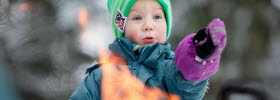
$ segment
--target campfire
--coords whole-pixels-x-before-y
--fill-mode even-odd
[[[163,91],[156,87],[151,87],[145,86],[145,84],[140,80],[136,77],[131,74],[126,65],[126,62],[120,58],[116,56],[112,55],[111,56],[107,53],[103,51],[101,55],[100,56],[100,60],[102,67],[101,69],[103,78],[102,79],[101,91],[102,99],[105,100],[178,100],[180,99],[178,95],[175,95],[169,94]]]

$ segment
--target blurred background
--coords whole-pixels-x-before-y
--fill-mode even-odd
[[[85,76],[85,69],[95,63],[98,58],[99,50],[106,47],[114,40],[114,36],[112,32],[110,15],[107,10],[106,0],[0,0],[0,97],[4,100],[66,100],[77,87]],[[210,78],[210,87],[203,100],[215,100],[228,98],[231,100],[255,100],[258,98],[269,100],[280,100],[280,44],[280,0],[171,0],[173,8],[173,23],[172,34],[168,42],[172,44],[172,50],[175,50],[179,41],[189,34],[194,33],[203,28],[214,18],[220,18],[226,24],[227,34],[227,46],[223,53],[219,71],[215,75]]]

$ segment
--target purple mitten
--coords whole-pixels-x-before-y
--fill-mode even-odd
[[[204,80],[208,78],[210,76],[214,74],[218,71],[221,54],[226,44],[226,32],[224,22],[219,19],[215,19],[206,27],[205,31],[207,32],[207,35],[210,35],[213,43],[214,45],[214,50],[210,57],[207,57],[207,59],[203,59],[199,57],[196,51],[196,47],[203,45],[207,39],[208,38],[206,38],[198,43],[194,43],[193,41],[196,34],[194,33],[187,36],[180,42],[175,52],[175,58],[176,64],[178,68],[181,72],[186,80],[195,81],[195,82]]]

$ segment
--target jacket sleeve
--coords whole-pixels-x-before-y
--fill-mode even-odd
[[[100,84],[95,78],[96,76],[94,75],[94,71],[92,71],[91,74],[86,77],[81,84],[74,92],[71,96],[69,100],[100,100]]]
[[[180,95],[181,99],[182,100],[201,100],[204,96],[207,89],[208,79],[206,79],[202,81],[197,82],[185,80],[183,76],[176,66],[174,59],[167,64],[166,65],[171,67],[166,67],[168,68],[166,74],[167,72],[167,75],[165,79],[165,81],[168,93]]]

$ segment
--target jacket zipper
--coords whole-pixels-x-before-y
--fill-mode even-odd
[[[137,72],[136,64],[138,63],[134,62],[132,68],[132,73],[135,77]],[[140,54],[138,61],[140,59],[146,47],[147,46],[145,46]]]
[[[138,61],[140,59],[146,47],[145,45],[141,53],[140,54]]]

